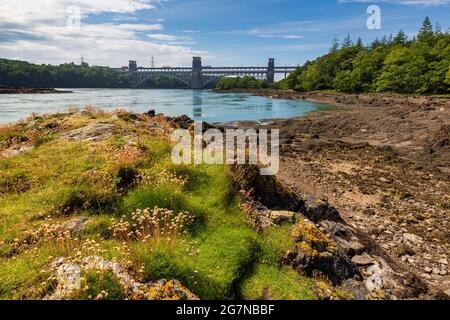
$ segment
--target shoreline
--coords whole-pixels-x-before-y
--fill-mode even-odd
[[[329,104],[337,108],[314,111],[300,117],[273,120],[269,124],[240,122],[242,128],[268,129],[280,127],[281,167],[278,177],[283,185],[306,197],[325,199],[339,212],[346,224],[371,241],[371,245],[362,254],[371,266],[389,265],[427,284],[436,294],[443,292],[450,293],[450,279],[448,267],[450,247],[448,231],[450,227],[448,217],[450,205],[450,100],[446,97],[422,96],[409,96],[394,94],[342,94],[331,92],[316,92],[302,93],[265,90],[247,93],[276,98],[303,99],[313,102]],[[411,284],[411,292],[420,289]]]
[[[57,90],[53,88],[40,88],[18,87],[0,87],[0,94],[57,94],[72,93],[72,91],[67,91]]]

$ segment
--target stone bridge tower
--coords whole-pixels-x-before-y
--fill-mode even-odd
[[[202,73],[202,62],[201,57],[193,57],[192,71],[191,78],[191,89],[201,89],[203,84]]]
[[[270,58],[269,60],[267,72],[267,82],[270,83],[274,83],[275,81],[275,60],[274,58]]]

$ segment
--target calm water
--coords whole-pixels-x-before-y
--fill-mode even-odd
[[[88,106],[96,106],[106,110],[121,108],[136,112],[145,112],[153,108],[157,113],[163,113],[170,116],[176,116],[185,114],[195,119],[210,122],[225,122],[243,120],[261,120],[277,118],[285,118],[297,116],[325,107],[324,105],[298,100],[269,99],[264,97],[257,97],[244,94],[224,94],[205,91],[177,90],[142,90],[120,89],[68,89],[74,92],[67,94],[38,94],[0,95],[0,123],[14,122],[28,116],[33,112],[40,113],[53,113],[59,111],[64,111],[73,106],[83,107]]]

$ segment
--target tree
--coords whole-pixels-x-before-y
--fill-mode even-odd
[[[380,44],[382,44],[378,38],[378,36],[370,45],[370,47],[372,50],[380,46],[382,45]]]
[[[357,47],[362,48],[364,45],[362,40],[361,37],[358,37],[356,44]]]
[[[445,81],[448,86],[447,92],[448,91],[450,91],[450,65],[447,73],[446,78],[446,80]]]
[[[422,55],[418,53],[418,49],[412,49],[401,47],[391,51],[385,60],[380,75],[377,79],[375,85],[376,91],[381,92],[416,93],[422,93],[422,88],[424,80],[425,80],[424,75],[426,72],[426,62]]]
[[[434,30],[435,32],[435,34],[440,34],[442,33],[442,29],[440,23],[438,22],[436,22]]]
[[[428,43],[432,40],[434,33],[432,24],[428,16],[427,16],[424,21],[421,28],[420,28],[417,38],[420,42],[422,42]]]
[[[348,34],[346,38],[344,40],[342,44],[342,48],[348,48],[353,46],[353,43],[349,34]]]
[[[336,52],[339,48],[339,41],[336,37],[334,38],[333,38],[330,49],[330,52]]]
[[[394,38],[393,41],[393,45],[404,45],[406,44],[408,40],[407,36],[404,32],[403,30],[400,30]]]

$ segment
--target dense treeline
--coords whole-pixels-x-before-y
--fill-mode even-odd
[[[73,63],[56,66],[50,65],[38,65],[20,61],[0,59],[0,85],[9,86],[35,87],[86,88],[100,87],[103,88],[111,88],[130,87],[130,82],[127,75],[116,72],[109,68],[105,67],[90,66],[85,63],[78,65]]]
[[[127,74],[117,72],[108,67],[90,66],[86,63],[79,65],[73,63],[56,66],[52,65],[40,65],[28,63],[29,62],[0,59],[0,86],[34,87],[79,88],[131,88],[131,82]],[[173,78],[163,77],[155,77],[143,84],[143,87],[150,88],[180,88],[186,86],[179,81]]]
[[[328,54],[319,58],[300,67],[287,78],[279,83],[280,88],[302,91],[325,90],[335,90],[349,93],[376,92],[419,93],[425,94],[446,93],[450,92],[450,35],[448,31],[442,32],[438,24],[435,29],[427,16],[417,36],[410,40],[403,31],[399,31],[397,35],[378,39],[366,47],[359,38],[355,44],[348,36],[340,46],[335,38]]]
[[[253,77],[246,76],[244,77],[223,78],[219,81],[215,89],[223,90],[238,89],[261,89],[268,88],[269,84],[263,80],[258,80]]]

